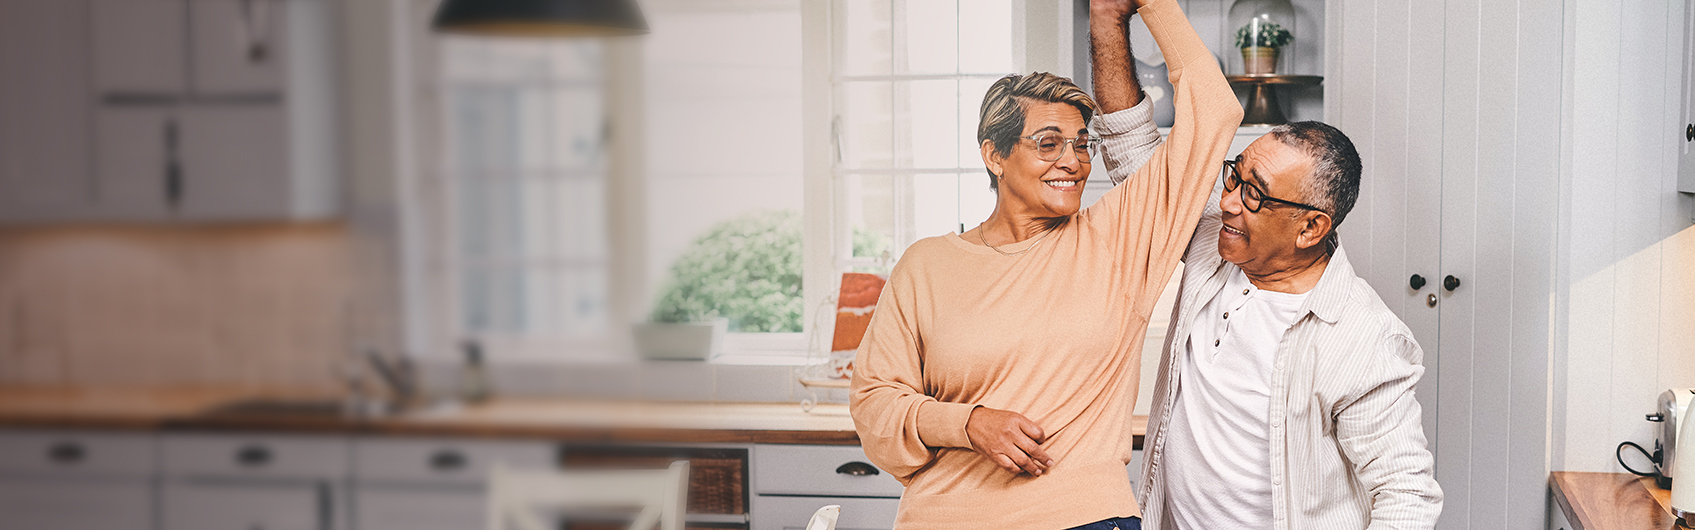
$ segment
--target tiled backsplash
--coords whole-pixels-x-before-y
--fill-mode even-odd
[[[0,384],[153,386],[173,384],[235,386],[254,388],[322,388],[336,384],[335,368],[347,346],[349,331],[344,323],[351,293],[350,242],[347,230],[333,224],[241,227],[100,227],[0,230]]]

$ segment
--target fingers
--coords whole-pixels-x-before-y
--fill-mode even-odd
[[[1028,418],[1014,412],[984,408],[975,409],[966,428],[973,444],[973,449],[988,458],[1001,468],[1013,473],[1028,473],[1038,476],[1045,474],[1054,461],[1040,445],[1045,436],[1043,430]]]

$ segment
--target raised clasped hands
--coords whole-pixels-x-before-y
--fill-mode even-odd
[[[1046,436],[1041,427],[1020,413],[978,406],[971,413],[967,422],[966,431],[973,450],[994,462],[1005,470],[1014,473],[1029,473],[1035,476],[1043,475],[1056,462],[1040,447]]]
[[[1090,7],[1092,18],[1098,16],[1103,19],[1114,20],[1124,20],[1131,16],[1138,9],[1148,2],[1144,0],[1090,0]]]

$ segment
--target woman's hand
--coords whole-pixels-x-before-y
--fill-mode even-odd
[[[1090,0],[1091,16],[1099,16],[1112,20],[1116,20],[1121,24],[1137,11],[1147,1],[1139,0]]]
[[[1055,462],[1045,452],[1040,445],[1045,438],[1043,430],[1035,423],[1019,413],[985,407],[974,408],[967,421],[966,430],[973,449],[1008,471],[1015,473],[1029,472],[1033,475],[1042,475]]]

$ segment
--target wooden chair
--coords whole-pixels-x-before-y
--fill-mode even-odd
[[[662,470],[516,470],[495,462],[491,469],[488,485],[487,530],[555,530],[556,525],[547,523],[542,514],[640,508],[629,530],[683,530],[683,518],[686,506],[689,462],[681,459]]]

